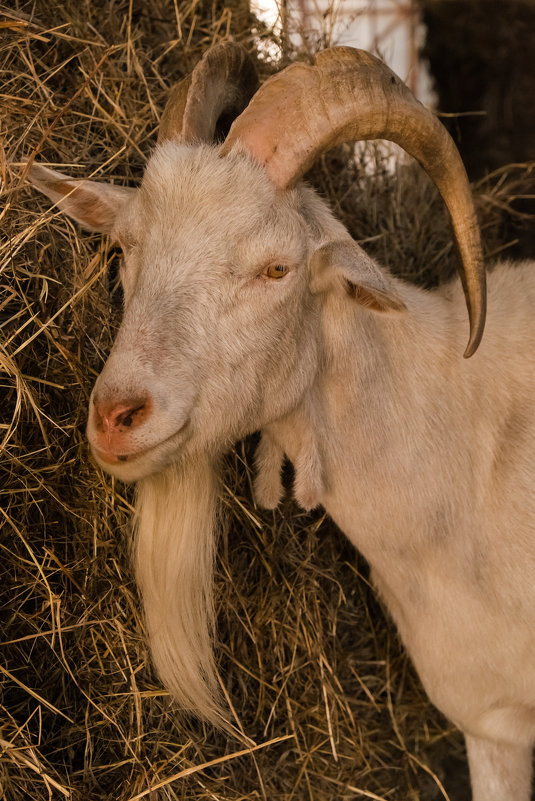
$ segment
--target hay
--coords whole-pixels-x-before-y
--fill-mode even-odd
[[[129,561],[132,490],[115,482],[90,464],[84,434],[87,398],[117,329],[121,305],[114,254],[101,237],[84,234],[23,183],[24,165],[33,156],[73,174],[136,183],[151,147],[169,84],[192,67],[206,47],[230,34],[253,49],[252,24],[268,40],[241,0],[231,3],[91,0],[41,1],[0,6],[2,233],[0,245],[1,385],[0,451],[1,603],[3,609],[0,727],[0,785],[5,801],[178,799],[219,800],[435,799],[444,798],[442,753],[463,753],[459,735],[428,703],[393,629],[369,586],[367,567],[341,535],[319,515],[304,515],[288,500],[278,513],[260,513],[251,501],[251,442],[242,443],[227,459],[222,500],[228,521],[221,542],[217,581],[221,675],[244,739],[234,741],[182,716],[153,675],[143,631],[143,619]],[[367,180],[346,147],[326,156],[311,176],[358,238],[395,271],[425,283],[435,283],[451,273],[453,261],[447,223],[435,191],[412,166],[391,174],[372,147],[362,157],[376,174]],[[487,180],[478,196],[489,253],[501,247],[500,227],[513,196],[522,193],[525,168]]]

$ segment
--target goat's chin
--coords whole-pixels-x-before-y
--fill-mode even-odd
[[[144,451],[126,456],[119,456],[103,453],[92,442],[90,445],[93,458],[104,471],[126,483],[132,483],[159,473],[170,465],[182,459],[185,440],[183,429],[182,429],[159,443]]]
[[[151,454],[146,454],[125,463],[112,464],[99,457],[98,452],[92,450],[93,457],[97,463],[105,472],[126,483],[133,483],[161,472],[172,460],[155,459]]]

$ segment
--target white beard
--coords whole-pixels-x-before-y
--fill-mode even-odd
[[[207,455],[197,455],[137,483],[136,548],[136,576],[142,594],[153,661],[163,683],[183,708],[219,726],[224,725],[225,715],[222,708],[214,660],[212,639],[214,624],[213,579],[217,534],[216,526],[217,504],[217,477],[212,459]]]

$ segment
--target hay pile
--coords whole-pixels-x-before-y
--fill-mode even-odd
[[[0,795],[5,801],[181,799],[300,801],[367,798],[429,800],[442,798],[443,753],[461,755],[454,771],[463,771],[461,738],[428,703],[394,631],[369,586],[367,568],[335,528],[319,515],[304,515],[289,500],[278,513],[260,513],[251,500],[251,442],[242,443],[227,459],[222,500],[228,523],[221,542],[217,581],[221,674],[240,726],[258,745],[257,751],[182,716],[153,675],[143,632],[142,613],[129,562],[132,490],[112,481],[89,462],[84,433],[87,399],[117,329],[121,306],[115,256],[101,237],[83,233],[22,182],[23,165],[31,155],[73,174],[135,184],[150,150],[170,82],[191,69],[208,45],[230,35],[254,49],[251,26],[268,39],[251,17],[244,2],[88,0],[13,2],[0,8],[0,161],[2,188],[0,259],[0,491],[2,640],[0,670]],[[344,147],[323,159],[311,176],[359,238],[387,265],[425,283],[435,283],[450,272],[453,264],[447,223],[435,192],[413,167],[391,175],[371,148],[361,157],[377,171],[374,180],[363,180],[361,166]],[[521,189],[524,170],[486,182],[479,197],[489,251],[498,251],[504,209]]]

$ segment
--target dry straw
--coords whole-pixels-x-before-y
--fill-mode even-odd
[[[218,652],[223,687],[244,737],[233,740],[181,715],[153,674],[143,632],[143,618],[129,563],[131,490],[106,477],[89,461],[84,432],[87,398],[117,329],[121,305],[115,255],[102,238],[82,233],[24,183],[25,165],[34,158],[73,174],[135,185],[151,147],[170,83],[191,69],[208,45],[232,35],[254,52],[259,35],[270,42],[273,36],[252,19],[243,0],[222,4],[205,0],[82,0],[14,2],[0,8],[0,173],[3,204],[0,208],[0,490],[2,642],[0,676],[0,797],[7,801],[181,799],[298,801],[444,799],[442,755],[460,753],[460,738],[427,701],[393,629],[370,588],[367,567],[330,523],[318,515],[303,515],[289,499],[277,514],[258,511],[251,498],[251,442],[242,443],[227,459],[222,499],[226,522],[220,544],[216,594],[218,614]],[[450,275],[453,263],[448,227],[436,192],[414,167],[401,167],[394,176],[372,147],[355,160],[349,147],[326,156],[311,177],[358,238],[395,271],[429,284]],[[479,187],[479,204],[489,253],[499,251],[502,222],[517,195],[525,193],[527,168],[520,166],[493,177]],[[263,76],[272,67],[261,62]]]

